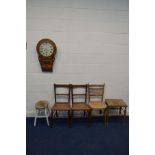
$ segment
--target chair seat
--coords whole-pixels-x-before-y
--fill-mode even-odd
[[[72,109],[71,108],[71,107],[69,103],[55,103],[52,108],[52,110],[58,110],[63,111]]]
[[[72,110],[90,110],[90,108],[88,104],[84,103],[74,103],[72,106]]]
[[[105,109],[107,107],[105,103],[103,102],[90,102],[89,105],[91,109]]]
[[[48,101],[38,101],[35,105],[36,108],[39,109],[44,109],[48,107]]]

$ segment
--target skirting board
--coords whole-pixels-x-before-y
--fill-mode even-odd
[[[34,117],[35,115],[35,111],[26,111],[26,117]],[[109,115],[116,116],[114,115],[118,115],[118,111],[116,111],[110,110]],[[78,113],[77,112],[73,115],[76,117],[80,117],[84,114],[82,112]],[[61,112],[61,114],[59,114],[59,117],[67,117],[67,114],[65,112]],[[101,114],[94,112],[93,114],[94,116],[98,116]],[[129,116],[129,112],[127,108],[126,115]]]

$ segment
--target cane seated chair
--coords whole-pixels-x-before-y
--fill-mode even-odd
[[[91,109],[91,113],[94,110],[99,110],[103,116],[104,118],[105,124],[106,126],[107,120],[107,107],[103,99],[104,97],[104,92],[105,84],[88,84],[88,99],[89,105]]]
[[[70,121],[70,112],[71,108],[70,101],[70,84],[54,84],[54,88],[55,102],[51,109],[51,114],[52,124],[53,126],[53,120],[56,115],[57,118],[58,116],[59,118],[58,113],[64,111],[68,112],[68,124],[69,128],[71,126]]]
[[[89,127],[90,112],[90,108],[88,104],[87,103],[87,86],[86,84],[84,85],[71,85],[71,89],[72,103],[72,117],[73,119],[74,111],[82,111],[85,117],[86,115],[88,119],[88,125]]]

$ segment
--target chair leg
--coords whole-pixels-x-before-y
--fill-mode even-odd
[[[89,123],[91,127],[92,121],[92,109],[91,109],[88,114],[90,115],[88,115],[89,119]]]
[[[48,114],[49,118],[51,116],[51,112],[49,106],[47,109],[49,116]]]
[[[71,113],[69,109],[68,112],[68,127],[71,128]]]
[[[102,114],[103,111],[101,110],[99,110],[99,114]]]
[[[47,112],[47,108],[45,108],[45,114],[48,127],[49,125],[48,115]]]
[[[106,118],[107,120],[106,115],[106,111],[107,110],[103,109],[103,116],[105,127],[106,125],[106,120],[107,122]]]
[[[119,111],[119,115],[121,115],[121,112],[122,108],[120,106]]]
[[[86,111],[84,109],[84,118],[86,115]]]
[[[50,114],[51,122],[51,126],[52,128],[54,123],[54,119],[53,116],[54,118],[53,114],[53,110],[51,110],[51,116]]]
[[[126,116],[126,108],[125,106],[124,113],[124,120]]]
[[[74,111],[72,109],[71,112],[71,128],[72,126],[74,114]]]
[[[56,117],[58,117],[58,114],[57,109],[55,115],[56,113]]]
[[[108,109],[105,109],[105,121],[106,127],[108,127],[108,123],[109,113]]]
[[[91,110],[89,110],[87,111],[88,115],[88,127],[90,127],[91,123]]]
[[[73,119],[74,116],[74,112],[73,109],[71,113]]]
[[[104,110],[106,110],[106,126],[108,126],[109,118],[109,109],[108,108]]]

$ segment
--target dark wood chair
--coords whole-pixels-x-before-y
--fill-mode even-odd
[[[53,125],[54,118],[55,116],[58,117],[58,113],[62,111],[64,111],[68,112],[68,126],[71,127],[71,112],[70,97],[70,84],[54,84],[54,90],[55,98],[55,102],[51,109],[51,113],[52,125]],[[65,93],[63,92],[62,94],[62,90],[66,92]],[[59,88],[59,93],[58,91]]]
[[[90,108],[88,104],[87,103],[87,86],[86,84],[84,85],[71,85],[71,89],[72,103],[72,119],[74,115],[74,111],[83,111],[85,117],[86,115],[88,119],[88,127],[90,124]]]
[[[107,106],[104,101],[103,99],[104,97],[104,92],[105,84],[88,84],[88,99],[89,105],[91,109],[91,113],[94,110],[99,110],[101,114],[102,114],[104,119],[105,125],[107,125]],[[92,117],[92,114],[91,115]]]

